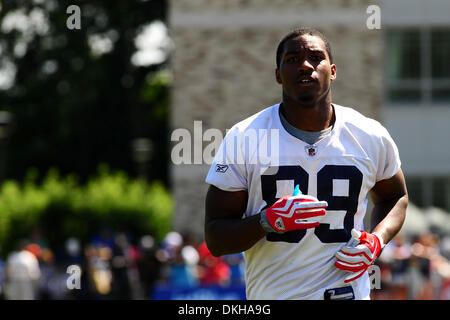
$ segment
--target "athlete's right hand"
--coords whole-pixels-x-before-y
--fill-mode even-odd
[[[282,233],[293,230],[314,228],[318,226],[319,222],[314,218],[325,215],[325,209],[329,204],[325,201],[319,201],[316,197],[301,194],[299,195],[284,196],[277,201],[270,207],[261,212],[261,224],[267,232],[271,232]]]

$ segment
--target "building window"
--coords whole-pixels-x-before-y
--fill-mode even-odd
[[[429,177],[407,176],[406,181],[408,192],[409,200],[419,207],[425,208],[433,206],[449,211],[450,211],[450,176],[444,177]]]
[[[438,105],[443,104],[449,105],[450,99],[450,28],[424,28],[412,28],[388,29],[385,34],[386,54],[385,64],[386,84],[386,99],[389,103]]]
[[[408,177],[407,175],[406,180],[409,201],[420,207],[424,207],[424,199],[422,187],[421,179],[417,177]]]

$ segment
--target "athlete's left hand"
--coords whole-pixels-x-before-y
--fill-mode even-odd
[[[370,266],[374,263],[375,259],[379,256],[384,245],[383,240],[379,234],[362,231],[357,231],[356,229],[352,229],[351,233],[353,238],[360,243],[355,247],[344,247],[335,255],[337,259],[335,266],[341,270],[353,272],[343,281],[347,283],[355,280],[362,276]]]

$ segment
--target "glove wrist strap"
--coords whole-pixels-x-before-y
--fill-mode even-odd
[[[282,233],[283,232],[279,232],[272,227],[269,222],[266,215],[266,210],[262,210],[260,214],[260,224],[265,231],[269,233],[270,232],[278,233]]]
[[[379,233],[375,232],[371,233],[376,236],[379,240],[381,247],[382,250],[384,248],[386,244],[384,242],[382,237]]]

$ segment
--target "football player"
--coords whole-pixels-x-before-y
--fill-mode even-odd
[[[331,103],[331,83],[336,79],[337,73],[328,41],[319,31],[305,28],[295,30],[284,37],[277,48],[275,78],[282,89],[282,101],[234,125],[224,139],[205,181],[210,184],[206,198],[205,239],[209,250],[216,256],[245,252],[246,268],[246,293],[248,299],[370,299],[370,287],[368,270],[384,247],[399,231],[405,219],[408,198],[397,147],[386,129],[378,122],[365,116],[351,108]],[[363,224],[369,194],[373,201],[373,227],[369,232]],[[277,151],[268,156],[258,151],[269,147]],[[299,190],[292,192],[298,184]]]

